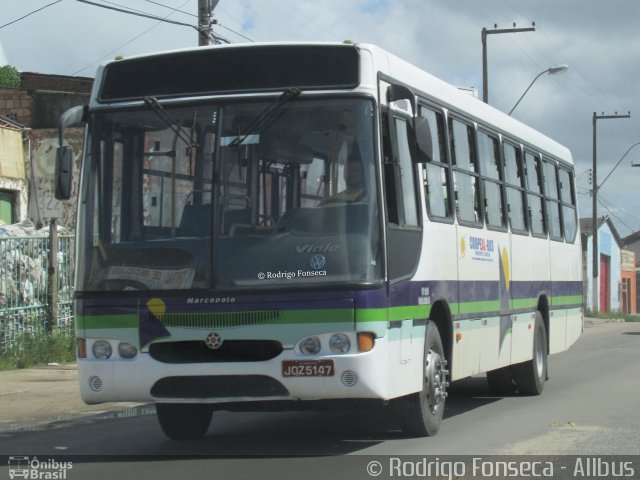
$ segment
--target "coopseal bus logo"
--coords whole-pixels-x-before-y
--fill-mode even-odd
[[[9,472],[9,479],[16,479],[51,480],[67,480],[67,471],[73,468],[72,462],[64,462],[49,458],[44,460],[37,459],[39,457],[17,456],[10,456],[8,460]]]

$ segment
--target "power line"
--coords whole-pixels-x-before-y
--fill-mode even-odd
[[[76,75],[94,65],[98,62],[106,58],[147,33],[151,30],[155,28],[163,22],[160,19],[156,24],[145,30],[139,34],[133,37],[115,49],[109,52],[97,60],[77,71],[71,74]],[[175,12],[170,12],[162,19],[164,20],[170,16]],[[191,0],[187,0],[178,8],[180,8],[187,4]]]
[[[0,26],[0,29],[6,27],[26,18],[31,15],[36,13],[44,9],[61,2],[63,0],[57,0],[40,8],[33,11],[21,17],[10,22]]]
[[[198,18],[198,16],[189,12],[188,12],[180,10],[178,9],[182,7],[176,8],[151,0],[145,0],[146,2],[154,4],[165,8],[170,9],[174,12],[182,13],[183,14],[197,18]]]
[[[87,4],[103,8],[133,15],[151,19],[163,22],[177,25],[182,26],[186,26],[198,30],[200,29],[197,26],[185,23],[172,20],[168,20],[164,18],[145,13],[139,13],[135,11],[112,7],[103,4],[99,4],[88,0],[76,0],[76,1]]]

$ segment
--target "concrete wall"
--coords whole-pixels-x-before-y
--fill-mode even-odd
[[[31,130],[29,137],[30,159],[28,163],[29,177],[32,181],[29,209],[29,218],[36,224],[46,224],[53,218],[57,218],[59,225],[71,229],[75,228],[77,199],[79,189],[80,167],[80,162],[83,140],[83,128],[70,128],[65,130],[65,141],[72,146],[74,154],[74,172],[71,197],[68,201],[59,201],[55,199],[54,178],[56,151],[58,144],[57,129],[49,129]]]

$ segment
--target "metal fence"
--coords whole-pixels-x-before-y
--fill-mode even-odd
[[[54,331],[73,333],[73,311],[72,307],[74,266],[75,238],[71,235],[56,235],[50,236],[35,235],[33,236],[0,236],[0,352],[12,347],[20,336],[27,334],[35,335]]]

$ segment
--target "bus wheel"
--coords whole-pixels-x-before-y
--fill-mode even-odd
[[[511,369],[511,367],[505,367],[486,372],[487,380],[491,392],[497,395],[511,395],[515,393],[516,387]]]
[[[211,405],[203,404],[183,404],[157,403],[156,408],[157,416],[160,426],[167,437],[178,440],[183,439],[191,439],[203,437],[206,433],[209,427],[213,413],[213,409]]]
[[[548,354],[546,329],[540,312],[536,312],[534,326],[533,352],[533,356],[532,360],[519,364],[513,366],[513,373],[517,388],[520,394],[529,395],[540,395],[544,388],[545,383],[547,379],[547,360]]]
[[[445,358],[441,338],[437,327],[434,322],[428,320],[426,329],[423,383],[422,391],[400,398],[396,400],[396,408],[402,428],[408,434],[412,436],[434,436],[438,431],[442,421],[447,394],[446,389],[449,384],[446,379],[449,372],[446,370],[447,362]]]

